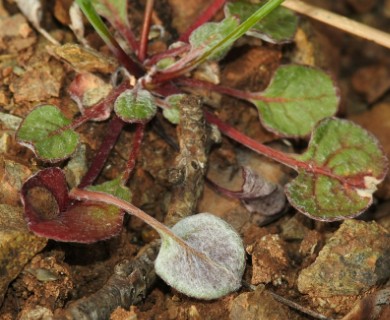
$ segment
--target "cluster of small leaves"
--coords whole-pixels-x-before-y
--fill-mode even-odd
[[[329,75],[315,68],[296,65],[286,65],[277,69],[268,87],[262,92],[240,92],[231,88],[215,89],[255,104],[264,127],[282,137],[306,137],[312,135],[307,151],[301,155],[286,155],[261,146],[219,121],[215,121],[222,132],[241,143],[297,170],[299,175],[285,187],[288,201],[300,211],[316,219],[330,221],[356,216],[371,204],[376,185],[383,180],[387,167],[386,159],[376,139],[361,128],[347,121],[331,118],[337,111],[339,100],[337,89]],[[40,159],[50,162],[56,162],[72,156],[79,143],[79,137],[74,128],[88,120],[105,120],[112,112],[126,123],[144,125],[156,115],[158,106],[163,107],[163,116],[175,125],[179,122],[180,102],[185,94],[172,84],[205,61],[222,59],[237,39],[244,35],[254,36],[273,43],[285,43],[293,39],[297,25],[297,17],[286,9],[276,8],[283,0],[271,0],[258,5],[244,1],[228,2],[225,6],[225,18],[218,22],[207,22],[193,31],[187,43],[154,59],[151,67],[128,56],[109,31],[100,16],[105,17],[127,42],[130,50],[136,50],[138,45],[131,31],[127,15],[127,0],[76,0],[78,4],[93,26],[122,64],[136,79],[135,85],[114,88],[106,103],[93,106],[80,117],[72,122],[54,105],[37,106],[22,122],[16,134],[18,141],[33,150]],[[48,168],[37,173],[23,185],[22,196],[29,228],[36,234],[57,240],[89,243],[117,235],[122,226],[124,210],[139,217],[158,230],[162,239],[162,247],[156,263],[156,271],[166,282],[188,295],[204,299],[216,298],[239,288],[245,265],[245,253],[239,236],[228,224],[211,215],[203,213],[181,221],[170,230],[130,205],[131,195],[121,178],[69,194],[64,174],[60,168]],[[281,190],[270,184],[265,184],[267,193],[251,192],[255,199],[269,197]],[[250,194],[246,188],[253,188],[253,175],[248,174],[241,193]],[[41,198],[49,200],[42,208]],[[165,91],[164,85],[176,89]],[[250,199],[243,198],[247,206]],[[148,88],[160,88],[149,92]],[[80,95],[78,102],[83,101]]]

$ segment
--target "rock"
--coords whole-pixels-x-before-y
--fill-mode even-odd
[[[18,319],[23,320],[50,320],[54,319],[52,311],[50,309],[40,306],[31,306],[31,308],[25,309],[18,315]]]
[[[21,205],[20,194],[20,190],[25,180],[33,174],[33,171],[25,165],[6,159],[2,156],[0,156],[0,204],[7,204],[13,206],[17,206]]]
[[[307,235],[310,230],[309,228],[312,221],[308,218],[305,216],[301,214],[295,214],[294,216],[287,220],[282,223],[281,226],[282,231],[281,234],[284,240],[302,240]]]
[[[1,305],[4,295],[10,282],[16,278],[23,268],[26,263],[38,252],[42,250],[47,243],[47,239],[38,237],[24,230],[18,230],[9,228],[3,224],[0,216],[0,305]]]
[[[63,307],[68,300],[74,286],[74,281],[72,273],[69,266],[63,262],[64,254],[58,251],[52,253],[45,253],[36,255],[26,266],[23,271],[13,283],[12,286],[13,292],[17,292],[17,294],[26,298],[19,305],[20,311],[18,318],[23,319],[22,314],[27,319],[31,319],[26,315],[30,315],[32,319],[48,319],[43,317],[34,318],[36,311],[46,309],[52,311]],[[35,309],[38,306],[42,308]]]
[[[278,302],[268,293],[264,289],[264,287],[259,287],[253,292],[248,292],[241,294],[233,300],[232,306],[230,311],[229,320],[276,320],[287,319],[292,320],[297,318],[289,309],[288,307]]]
[[[62,84],[65,74],[63,67],[58,61],[53,60],[48,62],[43,61],[32,66],[27,67],[27,70],[19,77],[13,77],[10,89],[14,94],[14,98],[16,103],[27,101],[30,102],[45,101],[53,97],[59,97]]]
[[[254,245],[248,247],[247,250],[250,255],[252,255],[252,263],[253,267],[251,283],[255,285],[262,283],[268,283],[272,282],[275,285],[280,284],[285,277],[285,272],[290,263],[285,247],[286,243],[277,234],[272,235],[267,235],[256,241]]]
[[[367,222],[355,220],[346,220],[328,241],[319,254],[315,262],[307,268],[302,270],[297,281],[298,288],[301,293],[308,294],[311,298],[324,306],[327,305],[334,310],[341,312],[346,311],[353,305],[358,295],[363,293],[386,279],[390,276],[390,234],[375,222]]]
[[[18,14],[11,16],[0,19],[0,50],[5,51],[9,53],[17,53],[18,51],[26,49],[30,47],[35,43],[37,39],[33,31],[29,25],[25,17],[21,14]]]
[[[299,252],[301,256],[304,260],[303,265],[305,267],[314,262],[315,258],[317,257],[318,253],[322,247],[324,241],[323,236],[321,233],[315,230],[310,230],[306,235],[302,241],[299,248]]]

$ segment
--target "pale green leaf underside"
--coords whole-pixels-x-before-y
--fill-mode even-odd
[[[298,25],[298,17],[291,11],[282,7],[278,7],[267,16],[245,33],[248,35],[259,38],[272,43],[283,43],[292,41]],[[255,11],[259,8],[259,4],[254,4],[242,1],[232,3],[230,2],[225,5],[225,12],[226,16],[239,16],[240,21],[244,21]]]
[[[207,213],[201,213],[181,220],[172,228],[173,232],[187,243],[192,249],[184,247],[170,237],[162,235],[162,244],[155,265],[156,273],[166,282],[177,290],[189,296],[201,299],[216,299],[240,288],[241,280],[245,267],[245,251],[240,237],[232,227],[220,218]]]
[[[63,130],[62,129],[71,123],[55,105],[42,105],[33,110],[24,120],[17,132],[16,136],[18,141],[26,145],[34,150],[37,156],[43,160],[52,161],[64,159],[70,156],[76,149],[79,142],[79,135],[71,129]]]
[[[178,124],[180,120],[180,102],[185,96],[185,94],[175,94],[167,97],[166,97],[165,101],[169,106],[169,108],[167,108],[163,109],[163,116],[169,121],[173,124]]]
[[[150,120],[156,114],[157,110],[154,100],[153,96],[149,92],[145,90],[141,90],[129,89],[120,94],[116,100],[114,104],[114,109],[116,113],[123,121],[131,123],[144,123]]]
[[[125,201],[130,202],[131,200],[131,193],[129,189],[122,184],[120,178],[118,178],[113,180],[107,181],[101,184],[93,186],[90,186],[86,189],[93,191],[102,192],[110,194],[119,198]]]
[[[315,129],[307,151],[303,155],[297,156],[297,160],[312,164],[312,167],[324,168],[340,179],[326,175],[298,169],[298,177],[286,186],[286,193],[291,204],[300,211],[316,219],[328,221],[344,219],[358,215],[372,203],[372,193],[376,190],[376,185],[383,180],[387,167],[387,160],[376,139],[366,131],[352,122],[344,120],[330,118],[322,121]],[[360,181],[362,186],[354,186],[347,183],[351,181]]]
[[[262,122],[266,128],[273,132],[282,136],[293,137],[303,137],[309,135],[316,123],[325,118],[334,115],[337,110],[339,102],[337,91],[330,77],[325,73],[317,69],[305,66],[295,65],[286,65],[277,69],[274,76],[266,90],[260,94],[259,99],[251,99],[258,109]]]
[[[130,203],[131,199],[131,193],[129,189],[121,184],[120,178],[118,178],[113,180],[105,182],[101,184],[93,186],[90,186],[86,189],[93,191],[102,192],[110,194]],[[103,206],[91,207],[88,213],[96,220],[108,223],[114,223],[122,211],[121,209],[114,205],[104,204]]]
[[[204,52],[208,51],[237,28],[239,24],[237,19],[234,17],[229,17],[219,22],[210,22],[206,23],[194,30],[190,36],[189,41],[191,45],[191,50],[196,51],[199,56]],[[221,58],[230,48],[231,44],[223,45],[214,53],[207,59],[211,60],[216,60]]]

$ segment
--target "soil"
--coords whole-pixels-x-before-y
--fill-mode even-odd
[[[327,223],[311,220],[288,206],[276,219],[266,219],[260,212],[251,212],[238,200],[227,198],[207,184],[197,205],[198,212],[213,212],[233,225],[242,236],[248,255],[244,280],[247,284],[238,291],[218,300],[204,301],[189,298],[175,291],[158,278],[140,303],[126,308],[117,307],[109,319],[316,319],[323,315],[323,319],[372,319],[386,319],[390,311],[388,295],[379,302],[378,297],[389,289],[390,252],[389,243],[390,221],[389,217],[390,181],[388,176],[375,195],[374,205],[356,221]],[[340,86],[341,106],[338,116],[353,120],[374,133],[381,142],[386,153],[390,155],[390,59],[389,50],[302,17],[294,44],[274,45],[243,38],[219,64],[209,66],[219,71],[213,74],[224,85],[239,89],[260,91],[265,88],[276,68],[281,64],[292,62],[316,66],[328,71]],[[4,299],[0,306],[0,319],[49,319],[73,302],[89,296],[101,288],[114,272],[115,266],[125,259],[132,260],[144,246],[158,238],[155,232],[135,218],[126,216],[121,233],[114,238],[89,245],[56,242],[52,240],[36,243],[32,237],[21,237],[19,247],[27,251],[19,261],[15,258],[12,265],[17,272],[4,271],[4,253],[0,253],[0,274],[6,281],[0,285]],[[0,112],[22,118],[38,104],[55,103],[70,119],[80,112],[66,91],[78,71],[93,71],[106,81],[116,66],[116,61],[89,57],[90,64],[71,66],[55,54],[53,46],[32,28],[11,0],[0,1]],[[168,123],[159,115],[148,127],[130,184],[132,203],[162,222],[168,209],[172,187],[169,182],[168,172],[175,164],[177,138],[176,127]],[[240,166],[246,165],[281,187],[294,175],[291,171],[235,144],[223,137],[222,142],[211,149],[207,177],[229,189],[239,189],[241,182]],[[21,214],[20,187],[24,180],[37,170],[49,166],[35,158],[32,152],[17,144],[14,139],[17,118],[5,121],[1,118],[0,165],[0,201]],[[302,151],[308,141],[291,139],[288,143],[261,127],[256,109],[242,101],[213,93],[199,92],[210,107],[217,111],[220,118],[256,140],[287,151]],[[149,54],[161,51],[196,18],[209,1],[157,0],[152,23],[164,25],[166,33],[162,40],[153,40],[149,48]],[[390,30],[390,1],[332,1],[316,0],[311,3],[386,31]],[[85,159],[76,169],[67,169],[68,184],[76,185],[98,148],[108,126],[106,121],[88,123],[78,129],[85,147]],[[67,25],[69,18],[64,10],[72,1],[47,1],[41,25],[62,43],[77,43]],[[123,131],[100,177],[100,182],[117,177],[124,167],[130,152],[135,130],[129,125]],[[137,34],[141,27],[144,1],[132,1],[131,20]],[[110,52],[92,30],[87,30],[87,41],[105,56]],[[54,200],[43,198],[36,205],[49,216]],[[5,207],[0,207],[0,232],[4,231],[2,226]],[[327,266],[332,266],[327,279],[320,278]],[[4,245],[0,249],[12,256],[16,252]],[[12,220],[11,227],[23,225],[23,220]],[[295,307],[277,298],[274,294],[294,302]],[[343,259],[333,256],[332,252],[340,253]],[[205,71],[194,76],[205,77]],[[57,164],[64,168],[68,162]]]

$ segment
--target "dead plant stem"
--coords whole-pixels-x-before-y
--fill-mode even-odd
[[[364,39],[378,44],[387,48],[390,48],[390,34],[371,27],[345,17],[315,6],[311,5],[299,0],[287,0],[282,3],[284,7],[311,18],[324,23],[341,30]]]

